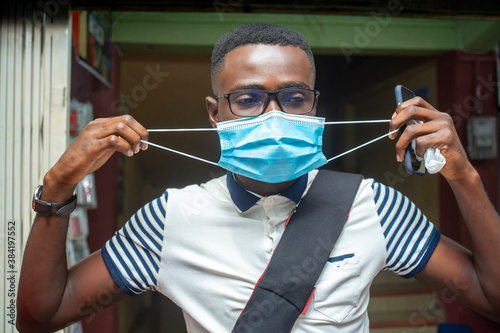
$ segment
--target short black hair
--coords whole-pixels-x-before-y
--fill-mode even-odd
[[[213,90],[215,91],[217,76],[221,69],[226,55],[231,51],[241,46],[262,44],[267,45],[292,46],[301,48],[306,54],[310,62],[313,73],[315,76],[315,67],[313,55],[309,44],[303,35],[293,30],[281,25],[269,23],[253,23],[238,27],[223,35],[216,43],[212,52],[211,65],[211,81]]]

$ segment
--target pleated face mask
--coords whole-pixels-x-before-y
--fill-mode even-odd
[[[220,138],[221,152],[220,161],[216,163],[146,141],[144,143],[218,166],[237,174],[267,183],[278,183],[295,179],[337,158],[385,137],[397,130],[379,137],[327,160],[322,151],[324,125],[331,124],[345,124],[383,122],[389,122],[389,120],[334,122],[325,123],[325,118],[290,114],[274,110],[256,117],[232,120],[217,123],[217,128],[197,129],[168,129],[160,130],[150,129],[149,132],[186,131],[210,131],[217,130]]]
[[[217,123],[217,128],[220,140],[221,150],[221,156],[218,165],[234,173],[257,180],[269,183],[278,183],[295,179],[327,163],[322,151],[322,142],[324,126],[324,118],[288,114],[280,111],[273,110],[261,116],[248,119],[240,119]]]

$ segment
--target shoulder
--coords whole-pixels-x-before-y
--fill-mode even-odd
[[[393,188],[376,181],[373,179],[368,179],[367,182],[373,194],[373,199],[377,207],[377,210],[379,214],[383,213],[386,210],[393,209],[407,203],[411,203],[413,205],[410,200],[398,191]]]

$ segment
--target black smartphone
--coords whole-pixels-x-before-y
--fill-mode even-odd
[[[406,148],[404,162],[406,171],[410,174],[423,176],[426,171],[423,159],[418,160],[415,150],[415,139],[413,139],[410,145]],[[413,91],[401,85],[397,85],[395,88],[395,94],[397,105],[416,96]],[[401,129],[403,132],[407,125],[418,123],[414,120],[411,120],[404,125]]]

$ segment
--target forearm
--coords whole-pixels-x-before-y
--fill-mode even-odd
[[[47,322],[52,318],[59,308],[65,288],[68,271],[66,257],[66,239],[69,216],[60,217],[56,216],[46,217],[41,213],[37,213],[32,227],[24,253],[19,285],[18,308],[18,321],[23,322]],[[73,195],[74,186],[61,185],[52,177],[49,172],[44,179],[44,186],[41,199],[45,201],[64,202]]]
[[[75,265],[68,271],[66,257],[66,241],[68,222],[68,217],[53,216],[48,218],[38,213],[33,224],[25,250],[19,285],[17,326],[22,332],[35,331],[51,331],[69,324],[115,303],[124,297],[125,293],[116,285],[98,251]],[[71,197],[76,186],[87,175],[97,170],[117,151],[129,156],[133,153],[138,153],[140,149],[147,150],[147,145],[141,144],[141,140],[148,140],[148,131],[130,116],[126,115],[118,117],[98,119],[91,122],[86,126],[44,178],[41,201],[64,202]],[[86,309],[104,291],[109,291],[111,298],[106,303],[93,310]]]
[[[478,173],[471,166],[471,171],[467,173],[468,176],[456,181],[448,181],[455,195],[467,228],[471,237],[473,254],[472,258],[478,277],[480,283],[486,297],[492,306],[500,311],[500,290],[498,287],[498,281],[500,281],[500,266],[498,263],[498,255],[500,252],[500,218],[487,196]]]

